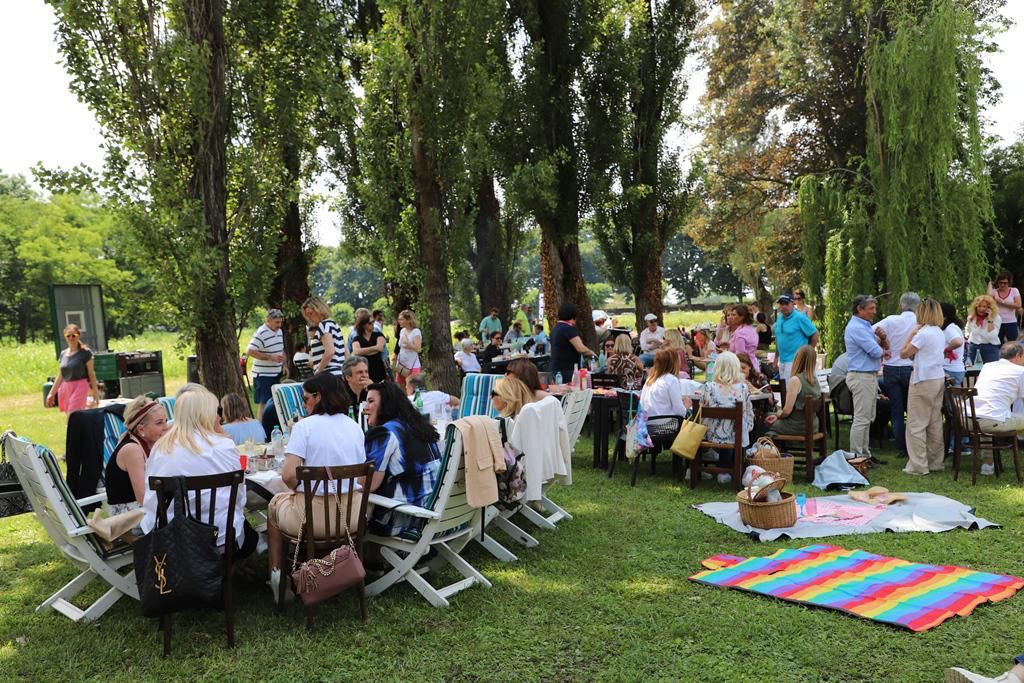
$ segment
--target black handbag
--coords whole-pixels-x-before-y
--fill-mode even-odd
[[[185,477],[178,477],[173,499],[174,511],[173,519],[163,527],[155,528],[136,542],[133,547],[135,574],[144,616],[156,617],[186,609],[209,608],[222,608],[223,601],[224,563],[217,543],[218,527],[196,520],[187,509]]]
[[[0,452],[0,517],[10,516],[32,511],[32,508],[17,477],[13,464],[8,461],[6,450],[6,440],[12,432],[4,433],[3,448]]]

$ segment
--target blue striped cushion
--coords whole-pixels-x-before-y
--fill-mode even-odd
[[[126,431],[122,418],[114,413],[108,411],[104,413],[104,426],[103,455],[104,465],[110,459],[121,437]]]
[[[490,395],[495,383],[502,375],[470,373],[465,376],[463,380],[461,400],[459,410],[459,418],[477,415],[485,415],[495,418],[499,416],[492,403]]]
[[[276,385],[272,389],[274,406],[282,425],[293,423],[297,418],[307,416],[304,403],[302,399],[303,391],[301,383],[289,383]]]
[[[174,414],[175,398],[164,396],[157,399],[160,404],[165,408],[166,417],[168,422],[173,422],[174,418]]]

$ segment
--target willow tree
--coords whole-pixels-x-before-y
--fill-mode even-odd
[[[680,123],[682,99],[686,90],[683,71],[698,16],[697,3],[692,0],[645,1],[612,3],[604,17],[598,46],[587,60],[582,80],[586,115],[583,120],[591,198],[595,211],[595,233],[615,284],[626,286],[633,294],[637,321],[649,312],[662,317],[662,255],[670,239],[681,229],[690,200],[677,151],[666,142]]]
[[[962,304],[984,285],[987,267],[984,251],[984,234],[992,225],[991,189],[985,172],[979,118],[982,85],[981,44],[973,10],[951,0],[890,0],[874,15],[864,69],[867,149],[862,175],[848,188],[834,178],[806,178],[801,185],[801,206],[808,243],[825,237],[829,250],[824,278],[829,284],[828,308],[845,309],[850,294],[873,286],[892,295],[883,301],[884,307],[893,311],[899,293],[910,288],[941,300]]]
[[[243,390],[235,325],[236,316],[231,296],[228,223],[228,141],[230,117],[226,88],[228,52],[224,31],[225,0],[192,0],[139,3],[129,0],[48,0],[56,12],[58,40],[74,93],[91,108],[102,126],[108,149],[106,180],[130,216],[140,242],[162,270],[165,288],[181,314],[176,321],[195,340],[201,382],[219,394]]]

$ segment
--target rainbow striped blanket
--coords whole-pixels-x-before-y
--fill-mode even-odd
[[[708,569],[689,578],[704,584],[748,591],[798,603],[830,608],[865,618],[900,626],[916,632],[928,630],[955,616],[968,616],[981,603],[1007,600],[1024,586],[1024,580],[1017,577],[976,571],[960,567],[919,564],[899,559],[820,543],[797,549],[782,549],[767,557],[747,558],[729,555],[719,555],[703,560],[702,565]]]

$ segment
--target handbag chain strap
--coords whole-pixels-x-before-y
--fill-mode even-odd
[[[303,564],[310,568],[314,568],[323,576],[329,576],[334,572],[335,549],[329,554],[328,558],[310,558]],[[348,544],[354,555],[358,558],[358,552],[350,533],[347,516],[343,511],[337,485],[334,492],[334,499],[339,513],[339,517],[344,525],[344,529]],[[305,506],[303,506],[303,521],[300,526],[300,531],[293,556],[292,571],[294,572],[298,564],[299,548],[302,542],[307,521],[305,511]],[[329,487],[329,482],[332,478],[330,468],[326,467],[328,481],[324,483]],[[306,580],[309,581],[313,571],[308,571]],[[313,580],[311,588],[315,588],[315,580]],[[307,495],[304,490],[303,495]]]

